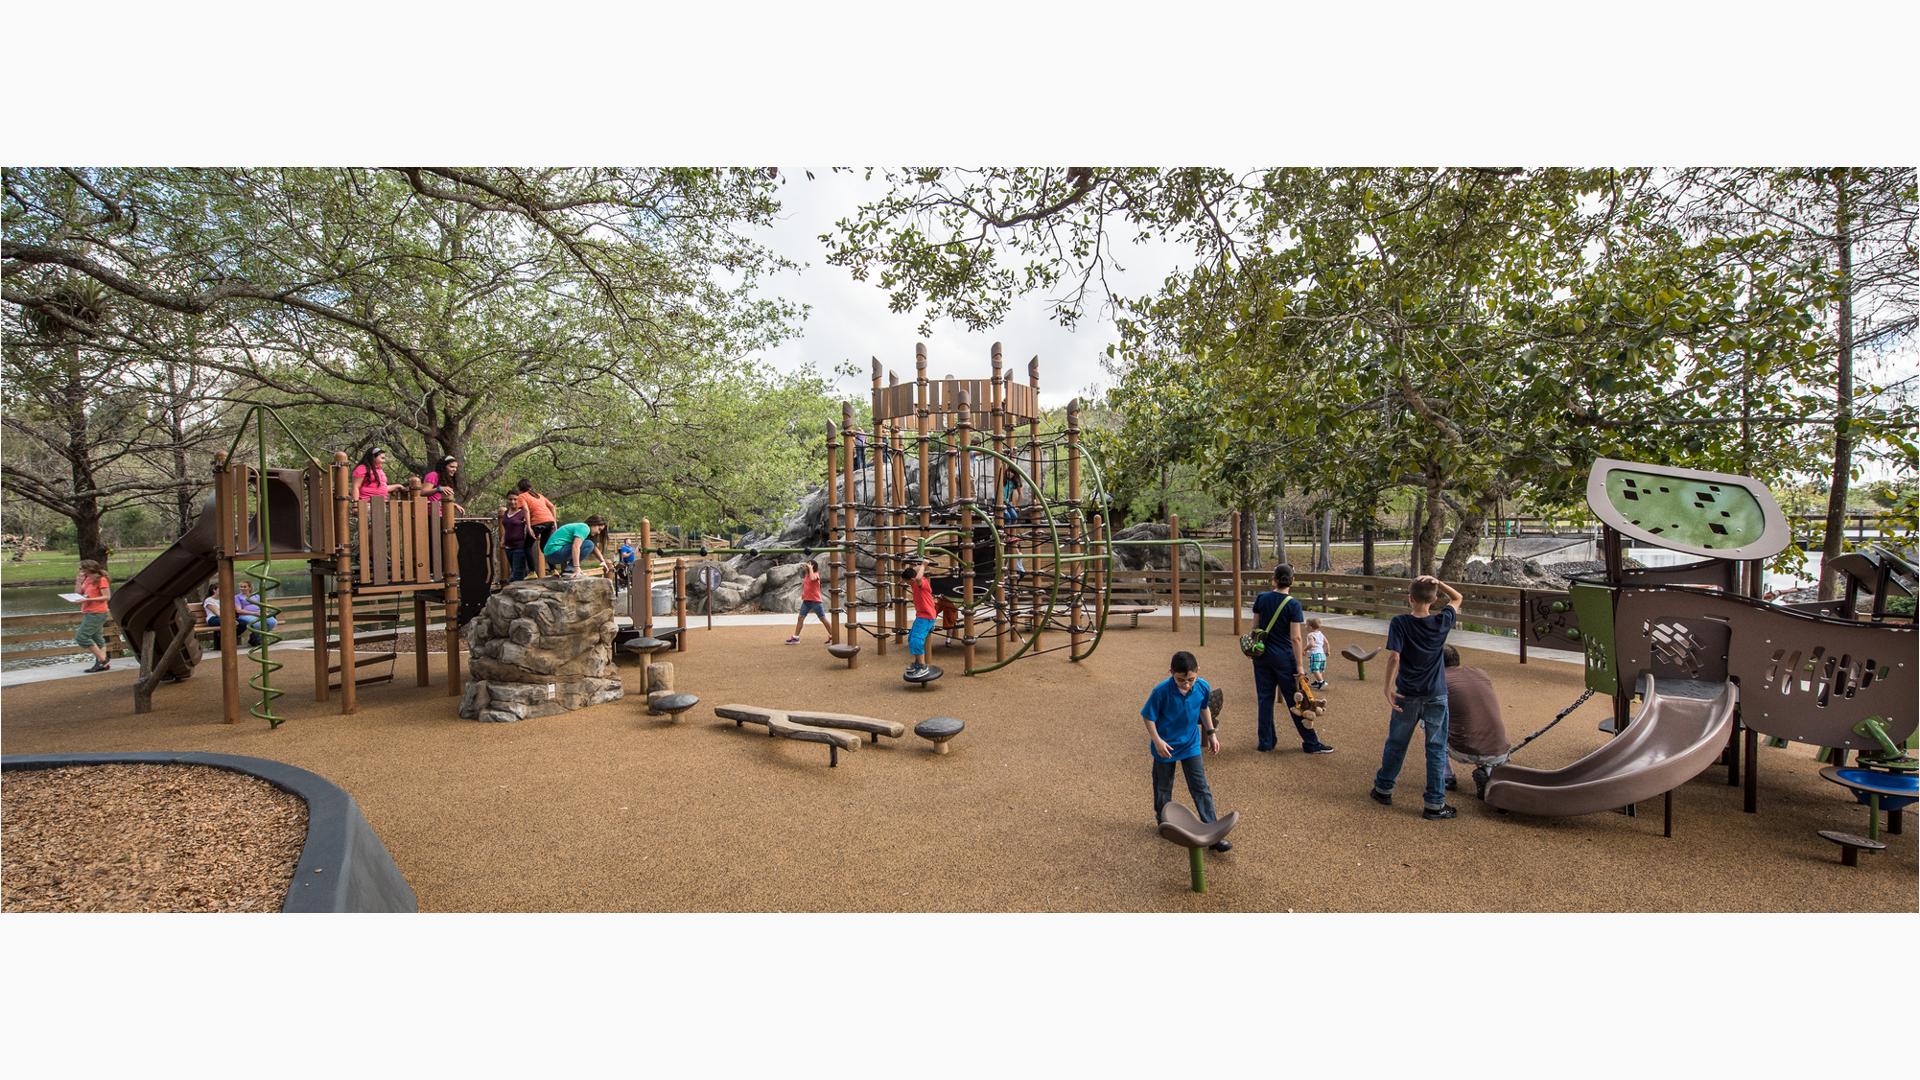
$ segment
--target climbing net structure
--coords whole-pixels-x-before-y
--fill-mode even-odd
[[[915,378],[906,383],[872,362],[872,432],[857,430],[851,403],[844,405],[840,426],[829,425],[826,445],[830,549],[833,554],[828,583],[834,642],[857,645],[863,633],[874,639],[879,654],[908,634],[913,618],[909,585],[900,574],[912,561],[924,563],[945,617],[935,633],[958,638],[968,675],[990,672],[1022,658],[1065,649],[1075,662],[1091,656],[1103,636],[1109,603],[1114,543],[1107,531],[1108,501],[1097,460],[1082,442],[1078,401],[1068,403],[1064,430],[1042,432],[1038,357],[1030,361],[1025,385],[1003,370],[1001,345],[993,345],[989,379],[929,379],[927,349],[916,347]],[[990,663],[979,653],[991,647]]]

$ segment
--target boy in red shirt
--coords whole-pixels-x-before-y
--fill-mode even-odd
[[[790,645],[799,643],[805,619],[810,612],[817,617],[831,639],[832,630],[826,616],[822,597],[821,576],[815,564],[809,560],[802,563],[801,607],[792,635],[784,642]]]
[[[910,678],[926,674],[929,666],[925,661],[928,650],[928,639],[935,623],[936,609],[930,580],[926,576],[924,563],[910,563],[901,574],[910,584],[915,616],[909,635],[909,649],[912,661],[904,674]]]

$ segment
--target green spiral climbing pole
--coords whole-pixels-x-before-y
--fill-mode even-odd
[[[286,719],[275,712],[273,702],[285,693],[272,685],[272,674],[286,666],[271,658],[270,648],[284,639],[267,626],[275,621],[283,609],[269,601],[269,593],[281,582],[272,572],[272,549],[266,437],[266,420],[271,417],[314,466],[319,464],[295,433],[291,431],[269,406],[254,405],[244,415],[229,450],[229,459],[252,420],[255,428],[259,464],[254,479],[257,508],[257,527],[260,540],[260,558],[243,568],[253,582],[258,615],[252,632],[260,643],[249,648],[246,656],[257,665],[257,672],[249,678],[248,687],[259,693],[259,700],[248,710],[251,716],[268,721],[271,728],[276,728]]]

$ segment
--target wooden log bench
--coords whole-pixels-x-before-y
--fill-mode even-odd
[[[862,742],[860,736],[842,731],[796,723],[785,712],[737,704],[715,706],[716,716],[734,721],[737,727],[749,723],[766,726],[770,737],[784,738],[796,741],[820,743],[828,746],[830,755],[830,767],[837,767],[839,751],[854,752]]]
[[[1151,613],[1157,609],[1152,606],[1110,606],[1107,612],[1109,619],[1115,616],[1124,615],[1129,617],[1129,628],[1138,628],[1140,615]]]

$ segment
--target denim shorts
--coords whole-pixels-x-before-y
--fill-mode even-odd
[[[823,601],[803,601],[799,615],[803,619],[810,614],[819,615],[823,620],[826,616]]]

